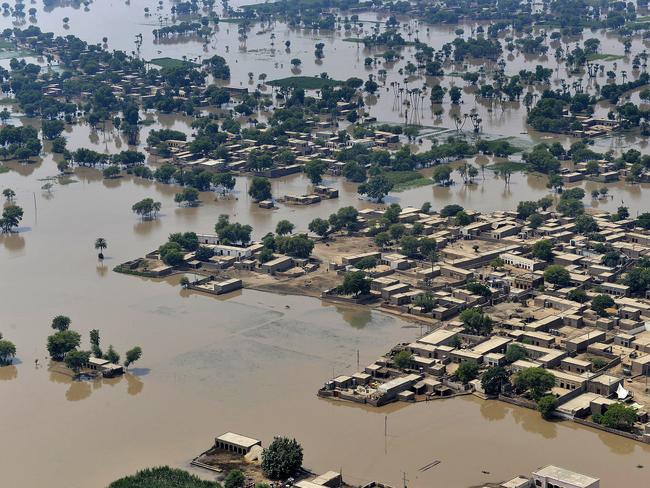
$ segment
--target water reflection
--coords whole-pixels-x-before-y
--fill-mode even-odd
[[[18,233],[13,233],[9,234],[4,234],[0,235],[0,244],[6,249],[11,252],[15,252],[23,250],[25,248],[26,242],[23,236]]]
[[[481,403],[480,410],[482,417],[487,420],[492,421],[498,421],[502,420],[506,417],[507,409],[506,405],[501,402],[493,400],[486,400]]]
[[[344,321],[354,328],[357,329],[364,329],[372,320],[372,312],[368,308],[362,307],[357,308],[339,305],[335,305],[336,311],[340,314]],[[322,303],[322,306],[327,307],[331,306],[330,304]]]
[[[515,422],[521,426],[527,432],[538,434],[547,439],[554,439],[557,435],[557,426],[555,422],[543,420],[539,414],[535,411],[523,408],[513,408],[511,412]]]
[[[0,381],[7,381],[12,380],[17,378],[18,372],[17,367],[14,365],[8,365],[10,366],[6,366],[0,367]]]

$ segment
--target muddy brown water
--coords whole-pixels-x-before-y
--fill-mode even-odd
[[[305,208],[280,206],[278,211],[259,210],[246,196],[246,178],[239,178],[232,198],[215,200],[215,194],[203,193],[201,207],[180,209],[172,201],[176,188],[127,177],[106,182],[95,170],[77,169],[69,179],[57,180],[51,193],[40,190],[46,179],[57,174],[50,155],[30,166],[10,164],[11,172],[0,175],[0,188],[13,187],[26,214],[18,234],[0,237],[0,331],[19,348],[14,366],[0,368],[0,439],[0,473],[6,486],[104,487],[113,479],[144,467],[165,464],[183,467],[221,433],[230,430],[261,439],[266,446],[276,434],[295,436],[305,446],[305,465],[317,472],[339,468],[351,484],[376,479],[399,487],[404,473],[412,486],[461,487],[502,480],[551,462],[602,478],[605,486],[646,486],[649,450],[645,445],[569,423],[544,423],[536,412],[468,397],[407,406],[393,405],[378,411],[316,398],[317,387],[334,374],[355,372],[357,349],[363,367],[398,342],[413,340],[421,330],[399,319],[372,311],[331,306],[311,298],[275,295],[247,290],[221,299],[181,291],[176,279],[149,280],[112,273],[112,266],[156,248],[172,231],[210,232],[220,213],[254,226],[256,238],[273,229],[278,220],[288,218],[302,231],[315,216],[325,217],[343,205],[367,206],[357,198],[355,186],[331,177],[325,181],[341,190],[341,198]],[[343,34],[318,35],[277,25],[275,55],[254,50],[269,47],[269,34],[250,33],[246,51],[239,50],[235,26],[222,24],[210,51],[227,56],[233,71],[233,84],[247,83],[247,71],[266,72],[270,78],[291,75],[288,62],[294,56],[303,57],[303,75],[329,71],[333,77],[365,76],[363,48],[341,41]],[[206,55],[197,41],[153,45],[142,9],[154,2],[94,3],[88,8],[57,7],[37,14],[39,27],[62,34],[71,32],[94,43],[108,35],[110,47],[131,50],[134,34],[144,33],[143,57]],[[143,347],[144,357],[121,379],[77,383],[48,365],[45,344],[52,316],[67,313],[87,346],[89,329],[101,329],[103,347],[113,344],[120,353],[137,344]],[[485,211],[515,207],[518,201],[547,195],[543,176],[515,174],[508,188],[488,172],[472,186],[422,187],[389,196],[403,206],[432,201],[435,209],[452,202]],[[68,131],[69,147],[92,147],[111,152],[127,146],[121,137],[79,125]],[[524,129],[522,107],[506,111],[484,111],[487,132],[516,136]],[[623,201],[635,212],[650,209],[643,187],[620,184],[609,186],[615,198],[599,204],[610,211]],[[143,223],[129,211],[135,201],[150,196],[163,203],[160,219]],[[273,181],[273,194],[304,193],[309,185],[303,176],[293,176]],[[392,100],[382,94],[372,110],[380,119],[400,121]],[[162,115],[154,126],[189,130],[187,118]],[[453,38],[453,27],[431,27],[429,43],[441,43]],[[604,148],[636,146],[639,140],[633,135],[598,143]],[[100,235],[108,239],[107,259],[98,263],[92,242]],[[321,40],[327,44],[322,66],[313,63],[313,44]],[[605,35],[603,52],[622,53],[622,45]],[[284,53],[284,39],[292,39],[292,53]],[[436,459],[442,462],[433,469],[418,471]],[[71,18],[69,31],[60,24],[65,15]],[[516,56],[513,69],[526,61]],[[7,17],[0,19],[3,28],[12,22]],[[90,19],[103,18],[101,29]],[[532,141],[549,136],[530,134]],[[600,185],[585,183],[588,191]],[[383,434],[387,415],[388,435]]]

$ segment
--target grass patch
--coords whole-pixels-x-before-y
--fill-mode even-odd
[[[12,50],[14,49],[14,45],[12,42],[5,39],[1,40],[0,41],[0,49],[3,50]]]
[[[4,166],[0,166],[0,174],[3,174],[8,172],[11,170],[8,167]]]
[[[327,86],[339,86],[343,84],[341,81],[329,79],[324,79],[319,77],[301,76],[295,76],[269,81],[268,85],[287,88],[311,90],[321,89]]]
[[[489,165],[486,169],[493,170],[508,169],[512,172],[522,172],[527,171],[528,167],[527,163],[512,161],[503,161],[505,162],[500,162]]]
[[[590,61],[614,61],[618,60],[623,59],[623,56],[619,55],[610,54],[602,53],[593,53],[589,55],[588,54],[587,59]]]
[[[160,58],[154,58],[149,61],[149,63],[156,65],[164,69],[166,68],[169,69],[179,68],[188,66],[195,67],[200,66],[190,62],[168,57],[162,57]]]
[[[432,179],[425,177],[420,173],[416,171],[392,171],[390,172],[386,172],[382,175],[394,185],[392,191],[395,192],[400,192],[408,189],[422,186],[431,185],[434,183]]]

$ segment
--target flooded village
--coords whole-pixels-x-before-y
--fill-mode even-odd
[[[650,452],[650,332],[646,324],[650,310],[650,171],[647,54],[650,26],[647,3],[517,2],[313,2],[177,1],[11,1],[1,5],[0,56],[0,270],[0,380],[3,483],[19,486],[104,487],[168,486],[305,488],[441,486],[469,488],[645,486]],[[37,469],[29,469],[24,455],[36,445],[46,445]]]

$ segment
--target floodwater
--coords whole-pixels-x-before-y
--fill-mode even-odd
[[[463,487],[489,481],[499,481],[551,462],[603,478],[604,486],[647,485],[649,446],[568,423],[544,423],[536,412],[468,397],[374,410],[318,399],[314,392],[331,375],[356,371],[357,350],[363,367],[398,342],[414,340],[421,328],[378,312],[326,305],[313,298],[274,295],[250,290],[219,298],[182,291],[175,278],[151,280],[112,273],[112,266],[156,248],[172,231],[210,232],[220,213],[253,226],[256,239],[274,228],[278,220],[288,218],[302,231],[313,217],[326,216],[342,205],[369,206],[356,197],[355,186],[330,177],[326,183],[341,189],[341,198],[310,207],[284,207],[272,212],[255,207],[246,195],[247,178],[238,178],[234,195],[226,200],[204,192],[201,207],[181,208],[173,203],[174,187],[127,177],[106,182],[96,170],[77,169],[72,177],[57,181],[50,193],[40,187],[58,172],[48,153],[34,165],[9,164],[11,171],[0,175],[0,188],[12,187],[26,213],[19,233],[0,237],[0,331],[18,347],[15,365],[0,369],[0,440],[0,470],[5,485],[95,488],[143,467],[165,464],[186,467],[191,458],[211,445],[215,435],[230,430],[261,439],[266,446],[276,434],[295,436],[305,446],[305,465],[316,471],[342,469],[345,479],[354,484],[376,479],[399,487],[405,475],[411,486]],[[104,348],[112,343],[119,353],[140,344],[145,356],[121,379],[76,383],[47,362],[45,345],[52,316],[68,314],[88,347],[88,330],[100,328]],[[67,6],[36,14],[43,30],[76,34],[90,42],[109,36],[109,47],[131,50],[133,35],[151,30],[142,14],[144,5],[155,11],[155,2],[91,3],[88,10]],[[421,187],[393,195],[387,200],[415,206],[429,200],[437,208],[452,202],[481,210],[514,208],[518,201],[548,194],[543,176],[514,175],[508,188],[488,171],[471,186]],[[246,52],[239,51],[236,27],[222,23],[214,50],[229,57],[234,80],[246,80],[251,64],[273,77],[289,75],[288,59],[300,52],[310,60],[317,35],[280,26],[276,31],[277,61],[253,50],[268,46],[268,35],[249,35]],[[304,75],[326,71],[341,79],[364,71],[362,50],[335,35],[324,37],[326,57],[321,65],[304,62]],[[77,125],[66,134],[71,149],[84,146],[113,151],[127,147],[119,135]],[[613,198],[601,208],[613,209],[623,200],[633,212],[650,209],[641,186],[612,185]],[[201,43],[153,45],[150,38],[143,43],[142,56],[202,54]],[[131,204],[147,196],[163,202],[159,220],[142,222],[130,212]],[[489,124],[494,133],[517,135],[522,127],[521,112],[505,112]],[[275,196],[305,192],[309,183],[300,175],[272,181]],[[171,127],[190,131],[188,118],[161,115],[154,126],[142,128],[142,141],[150,127]],[[377,106],[385,120],[401,120],[383,94]],[[109,241],[104,262],[98,262],[92,242],[101,235]],[[432,42],[452,37],[447,27],[431,29]],[[113,31],[102,32],[92,20],[100,17]],[[622,146],[635,144],[634,136],[609,142]],[[284,39],[292,39],[292,54],[284,53]],[[442,462],[433,469],[418,471],[434,460]],[[61,18],[70,17],[70,31],[62,28]],[[621,46],[608,38],[607,53]],[[336,61],[347,56],[353,63]]]

